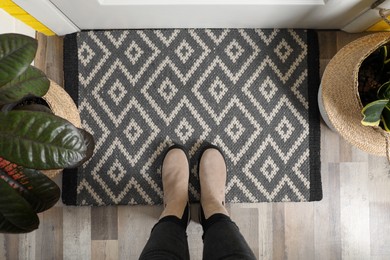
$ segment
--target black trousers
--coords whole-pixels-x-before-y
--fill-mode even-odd
[[[215,214],[202,223],[204,232],[203,237],[204,246],[203,255],[204,260],[224,259],[231,260],[236,260],[245,259],[255,260],[256,258],[235,223],[227,216],[223,214]],[[179,218],[172,216],[168,216],[161,219],[153,228],[149,239],[140,256],[140,260],[152,260],[156,259],[163,260],[184,260],[189,259],[189,253],[186,230],[186,227]]]

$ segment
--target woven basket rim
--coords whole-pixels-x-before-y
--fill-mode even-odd
[[[361,110],[363,106],[360,99],[358,88],[358,75],[361,64],[369,55],[382,45],[390,41],[390,32],[384,32],[367,35],[357,39],[348,44],[338,51],[328,64],[323,74],[321,83],[322,91],[321,95],[324,108],[331,123],[338,132],[345,140],[359,148],[369,153],[381,156],[387,156],[387,133],[380,128],[363,126],[361,123],[362,117]]]

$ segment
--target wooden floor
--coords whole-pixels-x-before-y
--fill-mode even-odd
[[[390,259],[390,168],[386,159],[372,156],[352,147],[322,124],[321,129],[322,177],[324,198],[321,202],[307,203],[279,203],[235,204],[229,206],[231,216],[237,223],[258,258],[263,259]],[[84,207],[65,207],[60,204],[40,215],[41,223],[39,230],[32,233],[20,235],[0,235],[0,259],[115,259],[137,259],[161,210],[160,206],[127,206],[94,208]],[[40,47],[36,61],[36,65],[47,72],[50,77],[61,85],[63,80],[62,69],[62,39],[58,37],[48,38],[38,35]],[[319,31],[321,72],[336,51],[350,41],[360,36],[336,31]],[[187,230],[192,259],[201,259],[202,250],[201,229],[199,224],[192,222]]]

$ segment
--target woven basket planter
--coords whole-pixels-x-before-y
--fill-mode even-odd
[[[389,149],[390,141],[390,135],[379,127],[369,127],[361,125],[362,116],[361,111],[363,107],[359,96],[358,85],[358,75],[361,64],[369,55],[382,45],[390,41],[390,32],[367,35],[350,43],[341,49],[332,59],[327,66],[323,74],[319,96],[320,110],[325,122],[332,128],[338,132],[345,140],[364,151],[374,155],[390,157]]]
[[[65,90],[53,81],[50,81],[50,88],[46,94],[43,98],[49,106],[49,107],[55,115],[65,119],[69,121],[78,128],[82,127],[81,126],[81,122],[79,113],[76,105],[73,100]],[[50,178],[56,177],[56,176],[63,171],[60,169],[56,169],[52,170],[43,170],[42,172]]]

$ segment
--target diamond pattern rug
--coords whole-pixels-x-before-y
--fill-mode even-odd
[[[281,29],[168,29],[164,30],[132,30],[86,31],[66,36],[64,42],[64,64],[66,89],[73,97],[79,108],[83,126],[94,135],[96,143],[95,155],[86,163],[77,169],[65,170],[63,176],[63,202],[70,205],[155,204],[162,203],[163,194],[160,172],[163,151],[174,142],[183,144],[188,148],[191,162],[190,195],[192,201],[199,201],[199,187],[197,175],[197,161],[200,149],[208,142],[218,145],[223,151],[227,160],[228,172],[226,201],[232,202],[314,201],[322,198],[320,171],[320,132],[316,96],[319,84],[318,73],[318,45],[315,32],[303,30]]]

